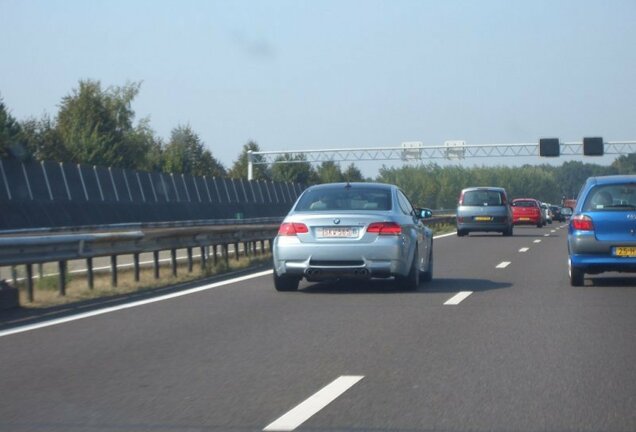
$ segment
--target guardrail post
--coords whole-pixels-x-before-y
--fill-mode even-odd
[[[229,245],[227,244],[223,244],[222,247],[225,264],[228,268],[229,266]]]
[[[11,266],[11,268],[12,282],[14,287],[17,286],[17,270],[15,266]]]
[[[59,261],[58,263],[59,277],[59,295],[61,296],[65,296],[66,294],[66,261]]]
[[[38,275],[40,280],[42,280],[44,276],[43,275],[43,265],[42,263],[38,263]]]
[[[117,256],[113,254],[110,258],[111,264],[111,287],[117,287],[118,282],[117,265]]]
[[[193,257],[192,248],[190,247],[187,248],[188,266],[188,272],[191,273],[192,273],[193,269]]]
[[[206,255],[206,251],[207,251],[205,246],[201,246],[200,248],[201,260],[201,270],[202,272],[205,271],[207,258]]]
[[[173,277],[176,277],[177,275],[177,258],[176,249],[171,249],[171,259],[172,273]]]
[[[218,262],[218,254],[217,245],[213,245],[212,247],[213,251],[213,265],[216,266]]]
[[[247,257],[250,255],[250,242],[245,242],[243,243],[244,251],[244,256]]]
[[[260,242],[260,248],[261,254],[265,254],[265,242],[266,241],[262,240]]]
[[[154,277],[155,279],[159,279],[160,273],[159,268],[159,251],[153,251],[153,259],[154,273]]]
[[[140,280],[140,266],[139,259],[140,255],[139,253],[135,253],[133,254],[134,266],[134,278],[135,282],[139,282]]]
[[[238,261],[240,257],[239,256],[239,244],[237,241],[234,245],[235,249],[235,260]]]
[[[32,264],[27,264],[26,266],[27,288],[28,301],[33,302],[34,300],[33,285],[33,271]]]
[[[94,258],[90,257],[86,259],[87,271],[87,277],[88,287],[90,290],[94,289],[94,282],[93,263],[93,259]]]

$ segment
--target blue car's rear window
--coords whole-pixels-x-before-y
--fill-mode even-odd
[[[349,210],[372,211],[386,211],[391,209],[391,199],[390,190],[381,188],[363,187],[365,188],[345,188],[344,186],[341,188],[318,188],[308,191],[302,196],[294,211],[330,211]]]
[[[623,210],[636,210],[636,183],[627,183],[623,184],[599,185],[590,190],[585,199],[583,207],[583,211]]]

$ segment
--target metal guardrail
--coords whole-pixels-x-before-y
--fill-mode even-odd
[[[89,289],[93,289],[93,258],[109,256],[111,263],[111,286],[117,286],[117,255],[133,255],[135,281],[139,281],[140,268],[139,255],[143,253],[154,253],[154,276],[159,279],[159,251],[171,250],[172,274],[176,276],[177,268],[176,249],[188,249],[188,267],[190,272],[193,266],[192,249],[196,247],[201,248],[201,265],[204,269],[207,261],[212,259],[215,265],[220,256],[229,265],[229,245],[234,245],[235,257],[239,259],[239,244],[244,244],[243,253],[247,255],[256,253],[260,241],[260,252],[266,251],[265,242],[269,242],[269,249],[276,234],[281,218],[270,219],[228,220],[226,224],[221,225],[218,221],[200,221],[136,224],[101,226],[79,232],[72,228],[64,230],[45,230],[10,232],[0,232],[0,266],[10,266],[25,265],[28,296],[29,301],[33,301],[33,264],[58,262],[58,273],[59,295],[65,295],[66,287],[67,261],[85,259],[87,266],[87,280]],[[211,246],[213,254],[208,253]]]

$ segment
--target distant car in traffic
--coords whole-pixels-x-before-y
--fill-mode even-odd
[[[554,205],[549,205],[550,209],[552,213],[553,219],[553,220],[561,222],[565,221],[565,217],[562,215],[561,211],[561,207]]]
[[[505,188],[495,187],[472,187],[462,190],[459,199],[456,215],[457,235],[461,237],[467,235],[471,232],[500,232],[505,236],[509,236],[513,235],[513,218]]]
[[[610,271],[625,272],[636,272],[636,175],[619,175],[588,178],[580,193],[574,213],[570,220],[568,231],[568,267],[571,286],[583,286],[585,274],[597,274]]]
[[[430,209],[414,208],[408,198],[397,186],[377,183],[333,183],[313,186],[304,191],[282,223],[273,244],[274,285],[277,291],[293,291],[298,289],[299,281],[303,278],[309,281],[319,281],[337,279],[362,279],[394,277],[399,286],[411,290],[416,289],[421,280],[430,281],[433,276],[433,241],[432,230],[421,221],[432,216]]]
[[[573,211],[570,207],[562,207],[560,211],[564,219],[564,221],[569,220],[572,215]]]
[[[512,205],[513,221],[515,225],[535,225],[540,228],[544,225],[544,214],[542,211],[539,201],[532,198],[517,198],[512,201]]]

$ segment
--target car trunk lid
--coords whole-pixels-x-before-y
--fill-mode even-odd
[[[599,241],[624,242],[636,242],[636,211],[624,211],[608,210],[606,211],[597,211],[588,213],[593,222],[595,235]]]
[[[367,230],[370,224],[380,222],[392,222],[388,212],[371,212],[363,214],[357,213],[354,215],[343,212],[341,213],[331,213],[328,215],[305,214],[297,213],[287,218],[291,221],[298,222],[305,224],[308,229],[306,233],[298,234],[299,241],[303,243],[349,243],[354,242],[365,243],[369,243],[373,241],[378,237],[379,233],[369,233]]]

